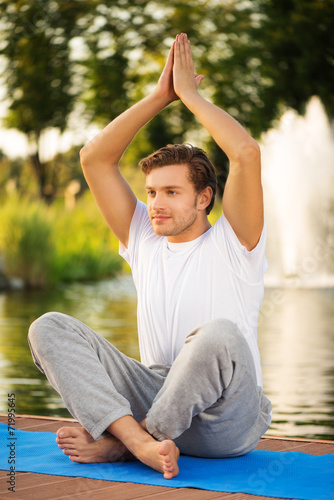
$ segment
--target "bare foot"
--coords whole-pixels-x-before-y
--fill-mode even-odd
[[[148,442],[135,454],[140,461],[158,471],[163,473],[165,479],[170,479],[178,475],[179,469],[177,464],[180,454],[179,450],[173,441],[169,440],[165,440],[161,442],[156,441]]]
[[[134,460],[134,457],[120,440],[113,436],[108,436],[97,441],[82,427],[63,427],[58,430],[56,441],[60,449],[62,449],[64,454],[69,456],[70,459],[75,462],[86,463],[109,462]]]

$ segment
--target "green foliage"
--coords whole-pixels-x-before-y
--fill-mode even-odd
[[[75,94],[72,85],[72,62],[70,58],[70,40],[79,34],[78,20],[86,13],[89,2],[75,0],[71,2],[55,2],[51,0],[35,0],[31,2],[26,0],[1,0],[2,22],[2,45],[1,54],[7,58],[7,67],[5,72],[7,89],[11,99],[7,122],[9,126],[14,127],[27,134],[35,133],[38,137],[42,130],[48,127],[56,127],[64,131],[68,115],[73,108]]]
[[[118,242],[107,226],[89,193],[86,197],[80,200],[74,210],[66,213],[61,205],[53,208],[54,216],[53,226],[56,255],[53,271],[54,280],[64,281],[95,280],[113,275],[122,268],[122,261],[118,254]]]
[[[282,2],[276,2],[272,0],[263,0],[259,2],[258,12],[264,21],[258,26],[253,27],[251,36],[260,43],[260,48],[255,57],[260,57],[262,78],[271,81],[271,85],[266,85],[260,93],[260,97],[264,104],[263,110],[268,113],[268,108],[279,109],[280,105],[289,106],[301,114],[305,112],[306,103],[313,94],[319,96],[323,103],[329,117],[334,118],[334,93],[332,84],[334,77],[334,0],[311,0],[306,1],[290,0]]]
[[[40,159],[39,151],[41,134],[49,127],[55,127],[62,131],[66,128],[69,115],[74,106],[77,92],[73,84],[73,62],[71,58],[71,50],[70,41],[80,33],[78,21],[87,11],[88,6],[92,9],[92,3],[84,0],[68,2],[56,2],[52,0],[0,0],[1,16],[0,54],[6,57],[4,79],[10,101],[8,113],[4,121],[5,125],[10,128],[15,128],[26,134],[33,147],[32,165],[38,178],[41,197],[52,198],[56,189],[46,190],[47,185],[48,167]]]
[[[56,2],[52,0],[0,0],[2,31],[0,38],[0,52],[6,59],[4,75],[10,105],[6,123],[26,133],[35,144],[36,153],[32,158],[32,165],[39,179],[41,195],[52,200],[61,184],[53,162],[42,165],[39,156],[39,138],[47,127],[66,129],[70,112],[75,108],[81,112],[83,123],[94,122],[103,126],[152,89],[161,72],[170,46],[177,32],[187,32],[192,44],[196,72],[206,75],[201,87],[202,93],[237,119],[256,137],[269,128],[288,105],[303,114],[308,99],[315,94],[320,97],[330,118],[334,117],[334,0],[255,0],[251,2],[202,0],[171,0],[165,4],[151,0],[126,0],[101,3],[97,0],[74,0],[70,2]],[[185,142],[189,135],[196,138],[197,122],[181,103],[174,103],[149,123],[140,134],[135,147],[131,146],[125,158],[136,164],[139,158],[167,143]],[[209,148],[222,175],[222,185],[227,172],[227,161],[210,141],[200,146]]]
[[[52,226],[48,213],[41,211],[41,204],[30,204],[15,197],[11,203],[6,203],[1,209],[2,231],[0,245],[3,255],[5,263],[5,271],[8,276],[20,277],[28,287],[44,287],[50,282],[52,274],[52,265],[55,255],[55,251],[52,239]]]
[[[218,5],[208,9],[207,21],[213,27],[208,39],[203,39],[207,50],[198,56],[212,90],[212,97],[215,103],[221,106],[248,128],[255,137],[272,126],[288,106],[303,114],[308,101],[314,94],[320,97],[330,118],[334,118],[334,93],[332,84],[334,77],[334,0],[308,0],[258,0],[251,2],[239,2],[234,0],[222,7]]]
[[[2,221],[0,237],[0,250],[4,256],[5,270],[8,277],[18,277],[22,279],[27,287],[48,287],[60,282],[83,280],[94,280],[113,275],[122,269],[121,259],[118,255],[118,242],[104,222],[93,201],[90,196],[81,200],[73,211],[66,211],[61,204],[55,204],[51,207],[46,206],[42,201],[31,201],[14,196],[10,196],[0,210],[0,217]]]

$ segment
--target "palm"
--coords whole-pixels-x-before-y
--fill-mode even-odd
[[[166,65],[160,77],[157,85],[163,95],[167,96],[171,101],[178,100],[179,98],[175,92],[174,90],[173,79],[173,69],[172,71],[173,66],[169,67],[168,60],[167,61]]]
[[[204,77],[195,73],[194,74],[193,60],[190,47],[190,43],[185,34],[177,36],[176,42],[174,46],[174,65],[173,69],[174,83],[174,89],[177,95],[182,99],[181,95],[185,92],[192,91],[196,91],[201,82]]]
[[[174,61],[175,41],[171,48],[163,71],[160,77],[157,85],[157,89],[160,94],[168,98],[170,102],[180,99],[178,95],[175,91],[175,65]],[[196,89],[197,89],[203,77],[194,73],[193,74],[195,85]]]

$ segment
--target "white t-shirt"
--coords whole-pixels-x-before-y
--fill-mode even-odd
[[[258,245],[252,251],[248,251],[240,242],[224,215],[207,231],[195,240],[183,243],[169,243],[166,236],[159,236],[154,233],[145,204],[138,200],[130,228],[128,248],[120,244],[120,254],[131,266],[134,282],[137,290],[138,300],[137,318],[140,353],[142,362],[148,366],[155,364],[171,365],[180,351],[188,334],[198,327],[214,319],[225,318],[236,323],[246,338],[254,358],[258,385],[263,386],[260,358],[257,342],[257,330],[259,310],[264,294],[263,277],[268,265],[265,256],[266,234],[265,224]]]

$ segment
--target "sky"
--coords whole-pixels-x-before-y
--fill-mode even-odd
[[[71,118],[69,125],[69,130],[61,135],[57,129],[48,129],[42,138],[40,155],[42,161],[46,161],[52,159],[57,152],[65,152],[73,145],[81,145],[87,142],[99,132],[98,127],[93,125],[86,127],[82,127],[82,119],[80,120],[80,128],[74,124],[79,122],[75,117],[75,113]],[[8,101],[5,100],[6,90],[4,86],[0,86],[0,149],[10,158],[14,159],[20,157],[26,157],[29,152],[29,146],[26,135],[14,129],[6,129],[3,125],[3,119],[6,115],[8,107]]]

